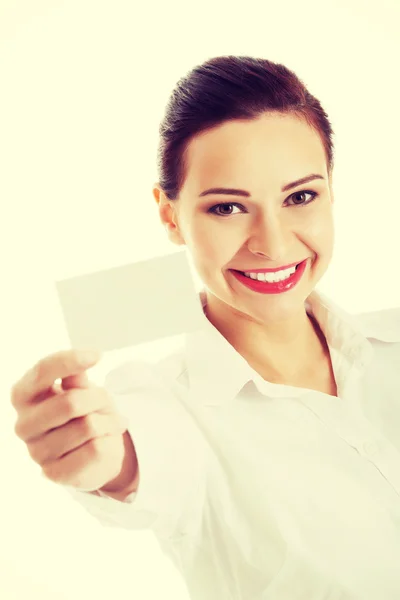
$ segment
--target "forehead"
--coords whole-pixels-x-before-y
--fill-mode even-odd
[[[222,184],[227,180],[232,188],[235,181],[243,185],[243,177],[250,179],[262,176],[270,182],[279,186],[284,182],[296,179],[312,172],[326,172],[326,159],[323,145],[319,134],[304,120],[291,115],[273,114],[267,114],[250,121],[238,120],[226,122],[208,131],[201,133],[189,143],[187,152],[188,168],[186,187],[194,191],[207,184]]]

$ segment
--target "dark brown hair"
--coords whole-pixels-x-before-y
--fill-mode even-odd
[[[158,183],[169,200],[177,200],[187,174],[187,147],[196,134],[210,129],[226,121],[237,119],[254,119],[264,113],[274,111],[285,114],[292,114],[306,120],[319,134],[325,150],[328,172],[333,170],[333,131],[329,120],[319,101],[308,92],[304,84],[293,72],[283,65],[259,58],[227,55],[213,58],[196,67],[178,81],[169,99],[164,116],[159,128],[160,138],[157,157],[158,175]]]

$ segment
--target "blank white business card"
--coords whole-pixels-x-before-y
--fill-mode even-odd
[[[172,254],[58,281],[56,286],[72,348],[80,349],[93,348],[103,352],[117,350],[167,337],[190,332],[204,327],[204,316],[199,295],[196,289],[185,251],[180,251]]]

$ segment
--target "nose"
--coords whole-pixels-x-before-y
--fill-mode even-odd
[[[263,217],[258,216],[247,245],[250,252],[258,256],[267,257],[275,262],[288,255],[287,250],[289,242],[289,232],[285,229],[283,224],[277,216],[268,215]]]

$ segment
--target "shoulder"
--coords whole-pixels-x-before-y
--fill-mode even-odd
[[[400,307],[396,307],[380,310],[379,310],[351,315],[357,327],[365,337],[386,342],[400,342]]]

